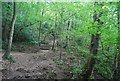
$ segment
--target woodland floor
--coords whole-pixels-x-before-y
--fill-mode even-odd
[[[56,55],[51,50],[51,46],[49,45],[41,45],[41,47],[40,47],[37,45],[33,45],[25,47],[21,45],[19,45],[18,43],[17,48],[21,48],[20,49],[16,51],[12,51],[11,54],[12,55],[13,55],[16,61],[16,63],[13,63],[11,64],[5,61],[2,61],[3,65],[2,63],[2,78],[5,79],[31,79],[29,78],[36,79],[64,79],[71,78],[72,76],[69,71],[66,70],[61,68],[60,65],[55,62],[55,58],[56,59],[59,57]],[[0,53],[1,56],[4,53]],[[59,51],[60,50],[56,51],[59,52]]]
[[[39,47],[38,45],[30,45],[14,44],[18,49],[15,49],[15,50],[11,52],[11,55],[15,57],[16,63],[10,63],[6,61],[2,61],[2,58],[1,57],[0,59],[0,77],[2,74],[2,79],[70,79],[74,76],[73,75],[71,72],[72,67],[73,67],[77,66],[82,67],[85,62],[85,58],[75,54],[67,54],[64,50],[63,48],[62,53],[61,61],[59,58],[60,58],[60,51],[59,47],[54,53],[51,49],[52,45],[52,42],[47,43],[49,44],[43,44]],[[97,75],[99,74],[94,72],[93,75],[95,78],[100,79],[102,77]],[[0,57],[5,53],[3,51],[1,54],[0,52]]]

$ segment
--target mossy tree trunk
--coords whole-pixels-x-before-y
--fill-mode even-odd
[[[96,58],[95,60],[94,56],[97,56],[98,52],[99,42],[100,38],[100,34],[96,33],[97,34],[92,34],[91,37],[90,50],[90,54],[88,58],[87,62],[84,67],[83,70],[82,74],[80,75],[82,75],[82,79],[86,80],[87,81],[87,79],[89,79],[92,73],[94,66],[96,62]],[[98,22],[98,26],[96,26],[99,30],[99,26],[103,24],[103,22],[101,22],[99,18],[102,16],[102,11],[100,14],[96,14],[97,11],[95,9],[95,15],[94,13],[93,20],[94,22]],[[99,6],[97,2],[95,2],[94,6],[95,4],[95,6]],[[98,31],[97,30],[97,32],[98,32]]]
[[[14,27],[16,19],[16,2],[14,2],[14,3],[13,16],[11,24],[11,28],[8,42],[8,46],[6,51],[2,58],[4,59],[2,60],[7,59],[8,59],[10,55],[12,44],[13,37],[14,31]]]
[[[39,43],[39,46],[41,46],[41,30],[42,22],[40,20],[39,31],[39,35],[38,39]]]
[[[8,22],[12,19],[11,18],[12,13],[10,12],[12,8],[10,7],[12,7],[12,3],[10,2],[8,2],[7,5],[7,18],[4,18],[6,19],[2,22],[6,25],[3,25],[4,28],[3,29],[2,37],[3,41],[7,41],[8,43],[8,39],[9,31],[10,27],[8,26],[10,26]]]

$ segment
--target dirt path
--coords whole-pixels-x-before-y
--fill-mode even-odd
[[[34,79],[38,78],[42,79],[46,78],[44,79],[51,79],[49,78],[56,79],[64,79],[66,76],[64,72],[53,60],[54,56],[51,50],[40,50],[39,52],[35,53],[28,53],[14,52],[10,53],[15,57],[16,63],[10,64],[6,63],[8,62],[3,62],[3,68],[2,72],[3,74],[3,78],[16,79],[30,78]]]

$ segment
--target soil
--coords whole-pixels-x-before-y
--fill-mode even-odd
[[[0,76],[2,76],[2,79],[70,79],[75,75],[71,73],[71,67],[75,67],[77,66],[81,67],[83,66],[85,62],[85,58],[75,54],[66,54],[66,53],[63,49],[57,48],[55,52],[54,53],[51,49],[52,45],[52,42],[49,42],[49,44],[42,44],[41,46],[35,45],[30,45],[14,44],[17,48],[18,49],[12,50],[11,55],[15,57],[14,58],[16,61],[16,63],[9,63],[9,62],[4,60],[4,61],[0,58]],[[98,79],[101,79],[101,76],[97,76],[100,74],[95,73],[92,75]],[[60,59],[58,64],[57,61],[60,57],[60,54],[62,50],[61,62]],[[0,53],[0,56],[1,58],[4,53],[4,52],[2,53]]]
[[[35,79],[65,79],[70,78],[70,74],[65,71],[65,70],[60,67],[60,65],[56,64],[54,60],[57,58],[55,54],[51,50],[51,46],[49,45],[41,45],[41,47],[40,47],[37,45],[26,46],[26,47],[23,45],[15,45],[20,49],[16,51],[12,51],[11,54],[11,55],[15,57],[14,58],[16,61],[16,63],[10,63],[6,61],[2,61],[2,76],[3,74],[2,78],[5,79],[32,79],[30,78]],[[3,55],[3,53],[0,53],[0,55]]]
[[[83,66],[85,62],[85,58],[75,54],[66,54],[66,53],[63,49],[57,48],[55,52],[54,53],[51,49],[52,45],[52,42],[49,42],[49,44],[42,44],[41,46],[35,45],[30,45],[14,44],[14,45],[18,48],[11,52],[11,55],[15,57],[14,58],[16,61],[16,63],[9,63],[9,62],[4,60],[4,61],[0,58],[0,75],[2,78],[3,79],[70,79],[74,76],[71,72],[72,69],[71,66],[74,67],[78,66],[82,67]],[[93,75],[95,78],[99,79],[103,79],[99,74],[94,72]],[[62,50],[61,62],[60,59],[60,54]],[[4,52],[2,53],[0,53],[0,56],[1,58],[4,53]],[[58,58],[60,63],[57,63]]]

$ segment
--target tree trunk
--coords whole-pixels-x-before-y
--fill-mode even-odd
[[[38,39],[39,43],[39,46],[41,46],[41,33],[40,35],[41,30],[41,26],[42,22],[40,20],[39,31],[39,35]]]
[[[65,48],[69,47],[70,42],[69,44],[70,39],[69,41],[69,36],[68,32],[70,31],[71,25],[71,21],[69,19],[68,23],[67,27],[68,26],[66,30],[67,34],[66,39],[66,43],[64,47]]]
[[[56,38],[54,32],[53,33],[53,41],[52,50],[55,51],[54,49],[55,47],[55,42]]]
[[[39,40],[39,46],[41,46],[41,33],[40,35],[42,25],[42,21],[40,21],[39,32],[38,42]],[[42,14],[43,17],[44,13],[44,7],[41,14]]]
[[[95,56],[96,56],[98,52],[99,42],[100,38],[100,34],[92,34],[91,37],[90,51],[90,55],[86,64],[85,63],[85,68],[82,73],[82,79],[86,80],[90,78],[91,75],[96,61],[94,57]],[[102,21],[101,23],[99,17],[101,17],[102,13],[99,14],[95,14],[93,17],[94,22],[99,22],[97,23],[102,24]],[[97,2],[95,2],[95,6],[97,6]],[[100,28],[97,26],[96,26],[96,27]],[[95,10],[95,12],[96,12],[96,11]],[[98,31],[97,30],[97,32],[98,32]]]
[[[14,31],[14,26],[16,19],[16,2],[14,2],[14,7],[13,16],[11,24],[10,37],[9,35],[8,47],[5,53],[2,58],[4,59],[8,59],[10,55],[12,43]]]
[[[3,41],[7,41],[8,43],[8,38],[10,26],[9,28],[10,25],[6,22],[9,22],[11,19],[11,15],[13,14],[10,13],[12,4],[10,3],[12,2],[8,2],[7,5],[8,5],[7,8],[7,15],[8,19],[4,19],[6,20],[2,22],[6,25],[2,27],[4,27],[2,37],[3,37]]]
[[[57,32],[56,34],[57,22],[56,23],[57,19],[57,14],[55,14],[56,19],[55,17],[55,23],[54,24],[55,28],[56,29],[52,30],[53,41],[52,50],[55,51],[55,44],[56,36]],[[54,32],[54,30],[55,30],[55,31]]]
[[[100,34],[93,35],[92,33],[91,39],[90,52],[91,55],[90,56],[85,67],[85,71],[84,69],[82,76],[83,76],[83,79],[89,79],[89,77],[90,77],[95,64],[95,60],[96,61],[94,57],[95,56],[96,56],[98,52],[98,48],[99,44]]]

